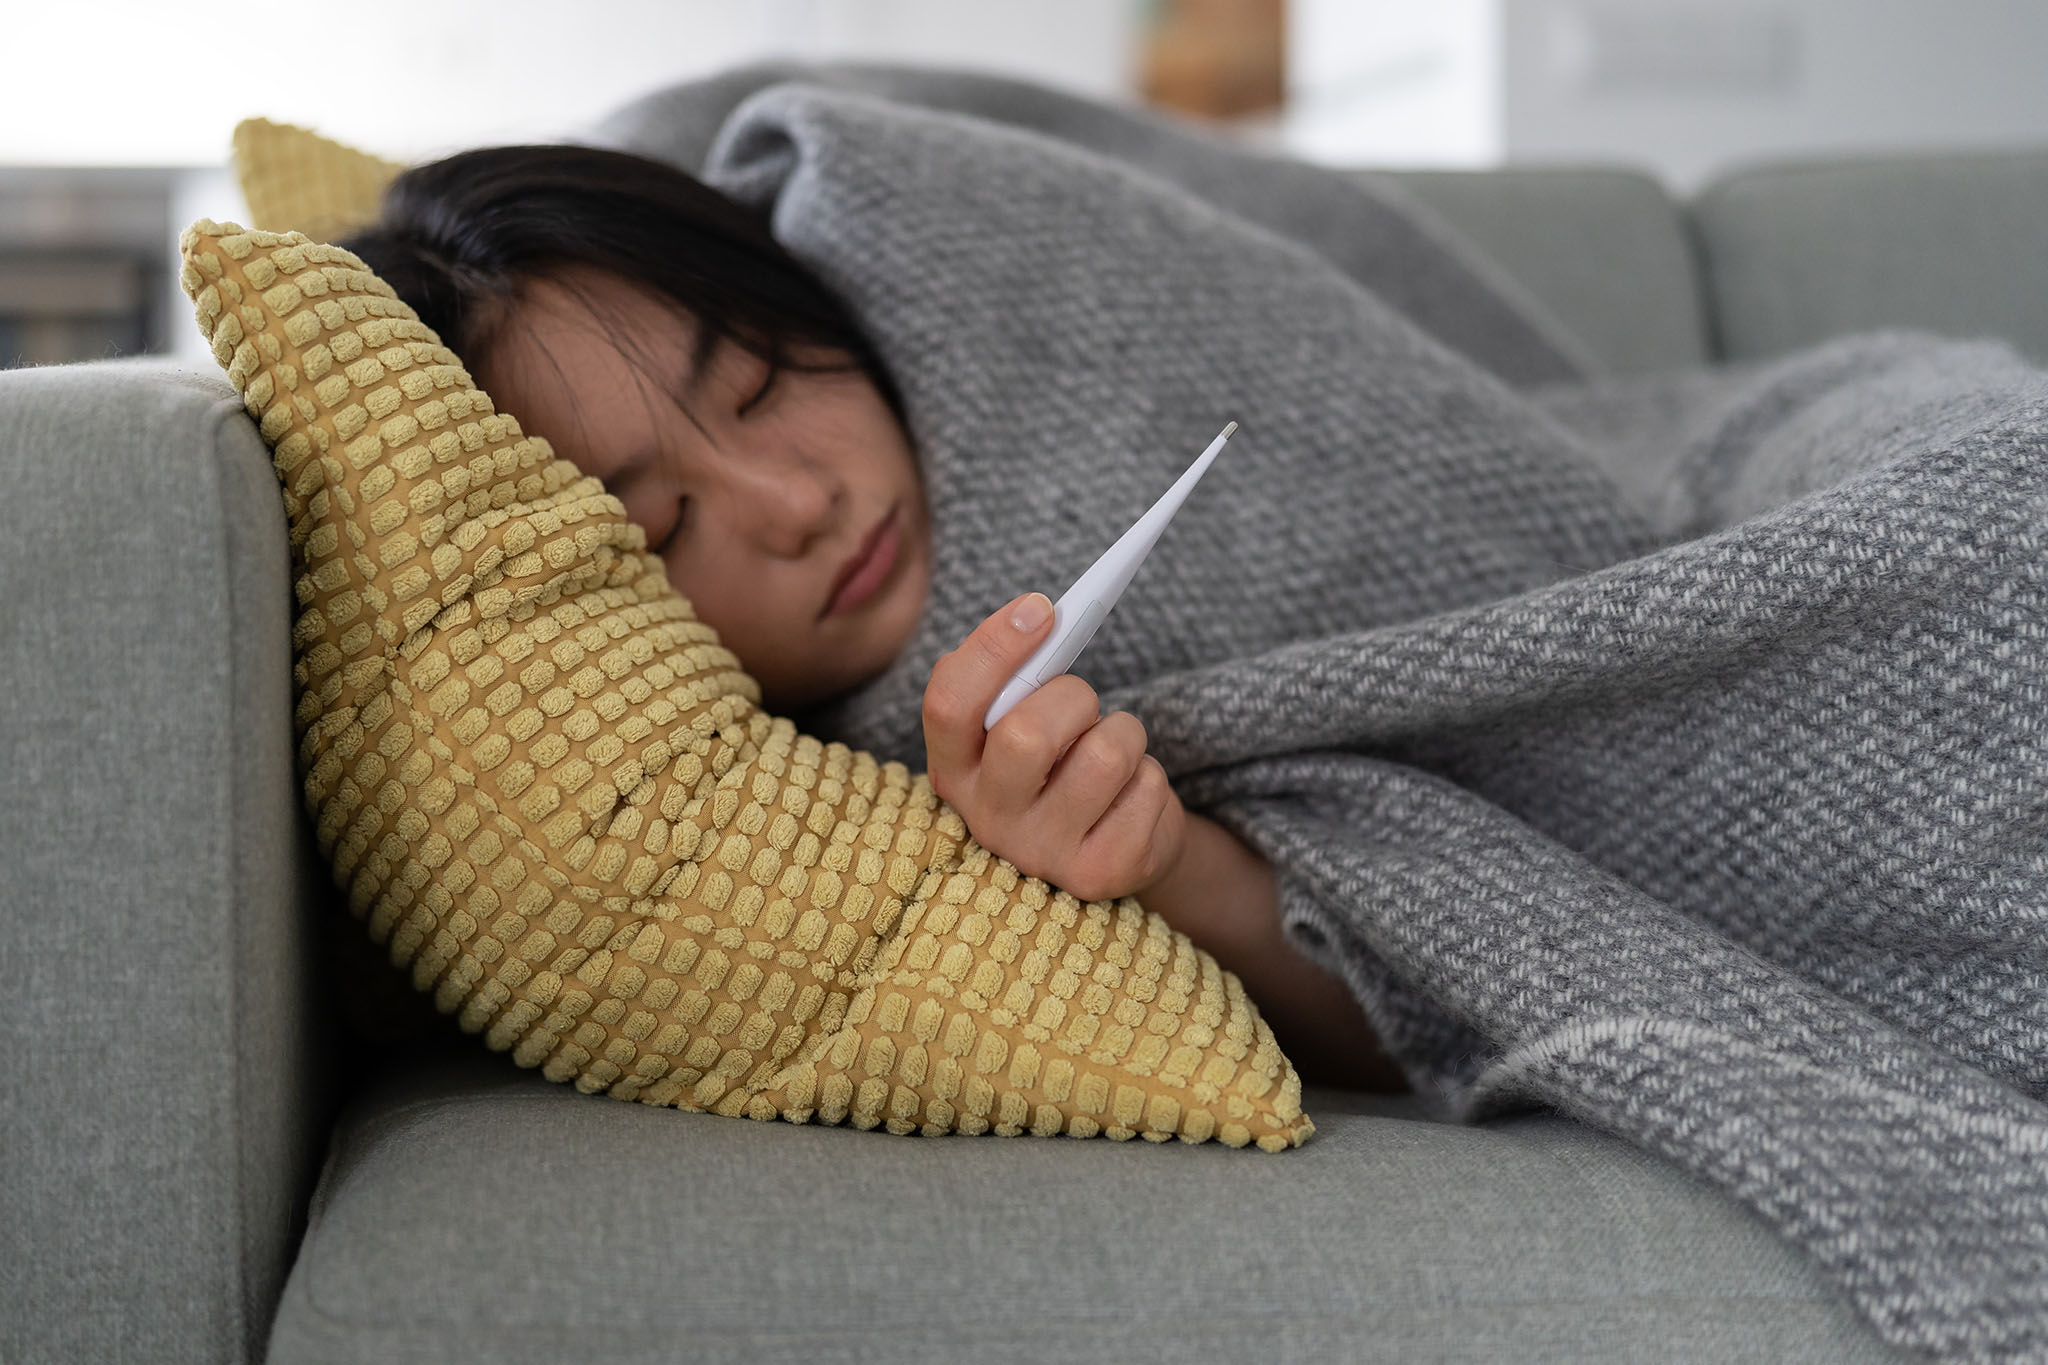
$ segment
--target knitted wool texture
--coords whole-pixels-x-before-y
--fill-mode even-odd
[[[1058,139],[963,116],[975,93],[961,80],[948,113],[799,82],[760,90],[730,109],[701,170],[771,219],[779,239],[848,299],[902,392],[932,498],[934,578],[925,618],[893,667],[805,723],[882,756],[916,764],[921,671],[1018,586],[1068,583],[1230,417],[1243,423],[1076,667],[1110,707],[1136,713],[1186,805],[1222,822],[1276,867],[1288,934],[1348,981],[1394,1059],[1455,1118],[1549,1105],[1659,1153],[1742,1201],[1815,1259],[1891,1343],[1955,1359],[2048,1359],[2048,718],[2048,377],[2003,346],[1900,335],[1852,338],[1740,372],[1607,386],[1541,406],[1431,339],[1362,282],[1381,246],[1413,242],[1363,210],[1344,219],[1360,240],[1344,254],[1273,229],[1361,197],[1350,176],[1177,145],[1166,175],[1074,146],[1143,147],[1117,111],[1062,109]],[[1244,178],[1261,186],[1266,226],[1236,209]]]
[[[294,635],[303,790],[323,854],[373,938],[465,1029],[579,1090],[732,1116],[887,1127],[890,1132],[1100,1135],[1289,1149],[1313,1134],[1296,1074],[1236,977],[1133,899],[1082,904],[980,848],[922,774],[810,736],[758,708],[759,688],[672,586],[619,501],[492,405],[449,349],[353,255],[307,239],[200,221],[184,234],[182,282],[216,354],[275,453],[298,571]]]
[[[253,225],[264,230],[303,232],[318,242],[337,237],[374,219],[382,191],[403,166],[294,125],[258,118],[244,119],[232,132],[234,170]]]

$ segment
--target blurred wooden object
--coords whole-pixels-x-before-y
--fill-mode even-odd
[[[1283,102],[1285,86],[1285,0],[1156,0],[1153,18],[1142,41],[1141,91],[1148,104],[1175,112],[1213,119],[1233,119],[1277,112]]]

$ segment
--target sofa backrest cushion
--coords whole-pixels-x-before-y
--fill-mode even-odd
[[[1558,167],[1454,171],[1385,171],[1365,173],[1394,183],[1491,257],[1616,375],[1702,362],[1710,354],[1700,284],[1682,210],[1653,176],[1624,168]]]
[[[2039,302],[2048,274],[2041,227],[2048,218],[2048,152],[2028,151],[1878,158],[1755,167],[1725,176],[1702,192],[1693,206],[1720,355],[1732,361],[1779,354],[1836,334],[1887,326],[1909,326],[1957,336],[2002,338],[2034,359],[2048,359],[2048,310]]]

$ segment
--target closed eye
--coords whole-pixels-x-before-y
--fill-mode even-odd
[[[650,492],[642,496],[639,491],[648,486],[646,461],[636,459],[605,480],[607,488],[625,504],[629,519],[649,534],[649,550],[660,555],[675,539],[680,530],[690,500],[687,496],[676,498],[674,516],[667,532],[657,544],[653,539],[652,529],[656,522],[645,513],[651,510],[658,514],[662,506],[656,493]]]
[[[747,416],[765,400],[775,385],[780,372],[780,366],[772,362],[767,362],[762,380],[754,392],[736,408],[736,415],[743,418]]]
[[[653,554],[662,555],[677,538],[681,530],[689,502],[687,497],[679,500],[673,521],[668,532],[659,543],[650,547]]]

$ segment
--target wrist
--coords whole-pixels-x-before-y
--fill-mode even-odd
[[[1155,911],[1202,948],[1218,954],[1241,952],[1252,944],[1265,917],[1258,913],[1260,902],[1271,898],[1271,873],[1264,862],[1220,824],[1189,811],[1180,853],[1172,867],[1152,884],[1134,893],[1145,907]]]
[[[1287,940],[1279,912],[1278,877],[1271,865],[1219,824],[1190,813],[1182,855],[1171,872],[1139,895],[1142,902],[1237,976],[1306,1082],[1394,1093],[1408,1088],[1400,1071],[1383,1052],[1360,1005],[1341,978],[1309,960]]]

